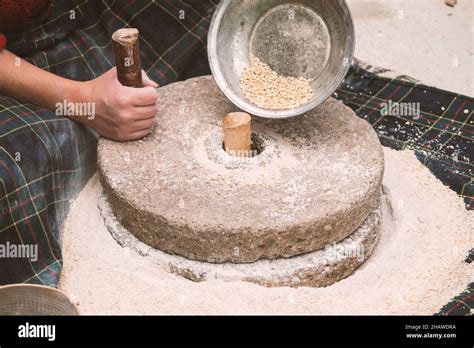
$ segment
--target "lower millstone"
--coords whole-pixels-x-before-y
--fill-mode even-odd
[[[374,250],[378,240],[382,219],[391,219],[388,196],[382,194],[375,208],[360,227],[342,241],[328,245],[320,250],[302,255],[286,258],[280,258],[272,260],[259,260],[253,263],[239,264],[230,263],[216,264],[190,260],[180,256],[167,254],[151,247],[139,240],[118,222],[105,195],[100,196],[99,207],[106,226],[116,241],[121,245],[145,257],[150,258],[152,263],[158,265],[167,271],[195,282],[199,282],[214,279],[229,281],[246,281],[269,287],[278,287],[282,286],[299,287],[303,286],[314,287],[321,287],[328,286],[350,275],[362,264],[368,259]]]

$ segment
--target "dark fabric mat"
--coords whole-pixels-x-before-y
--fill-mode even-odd
[[[451,315],[464,316],[473,316],[472,310],[474,307],[474,283],[471,283],[465,291],[458,296],[457,296],[451,301],[446,305],[442,307],[440,311],[434,315],[440,315],[447,316]]]
[[[420,84],[393,79],[384,78],[353,64],[344,82],[334,96],[350,107],[361,117],[371,123],[378,134],[383,145],[396,149],[410,149],[414,150],[419,160],[423,162],[440,180],[462,196],[468,209],[474,209],[474,183],[472,179],[474,172],[474,148],[473,144],[474,130],[474,122],[472,118],[474,105],[474,99]],[[402,107],[409,108],[409,112],[404,113]],[[392,112],[387,110],[392,105]]]

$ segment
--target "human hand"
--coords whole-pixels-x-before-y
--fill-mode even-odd
[[[117,78],[116,68],[112,68],[104,74],[93,80],[85,82],[83,86],[84,96],[80,99],[85,99],[95,104],[95,113],[94,117],[88,120],[83,120],[85,124],[93,128],[101,135],[107,138],[118,141],[127,141],[136,140],[144,137],[149,134],[155,123],[155,117],[158,110],[156,105],[158,96],[156,89],[158,85],[147,77],[146,73],[142,70],[143,88],[132,88],[121,85]]]

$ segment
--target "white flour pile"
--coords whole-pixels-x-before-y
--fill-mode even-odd
[[[144,257],[119,246],[106,229],[96,204],[102,188],[95,176],[78,197],[67,220],[64,238],[64,269],[60,286],[77,305],[82,314],[433,314],[474,280],[471,266],[463,262],[473,244],[474,214],[465,210],[461,199],[439,181],[420,163],[410,151],[398,152],[385,148],[386,167],[384,184],[391,193],[396,224],[384,226],[379,243],[372,257],[350,277],[326,288],[267,288],[244,282],[223,282],[211,281],[195,283],[167,273]]]

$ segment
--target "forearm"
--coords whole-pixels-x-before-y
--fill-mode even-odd
[[[8,96],[24,102],[32,103],[49,109],[54,110],[57,103],[61,103],[65,100],[69,102],[83,102],[88,100],[87,90],[84,83],[63,78],[36,67],[6,50],[0,50],[0,94]],[[78,119],[80,121],[86,121],[83,119]]]
[[[32,103],[49,109],[93,128],[101,135],[115,140],[124,141],[139,139],[149,134],[155,123],[155,118],[157,111],[157,84],[149,79],[146,74],[142,71],[143,88],[133,88],[122,86],[118,80],[115,67],[93,80],[82,82],[66,79],[50,73],[34,66],[5,50],[0,50],[0,95],[10,96],[20,101]],[[85,104],[87,110],[85,114],[83,108]],[[69,105],[73,107],[70,113]]]

